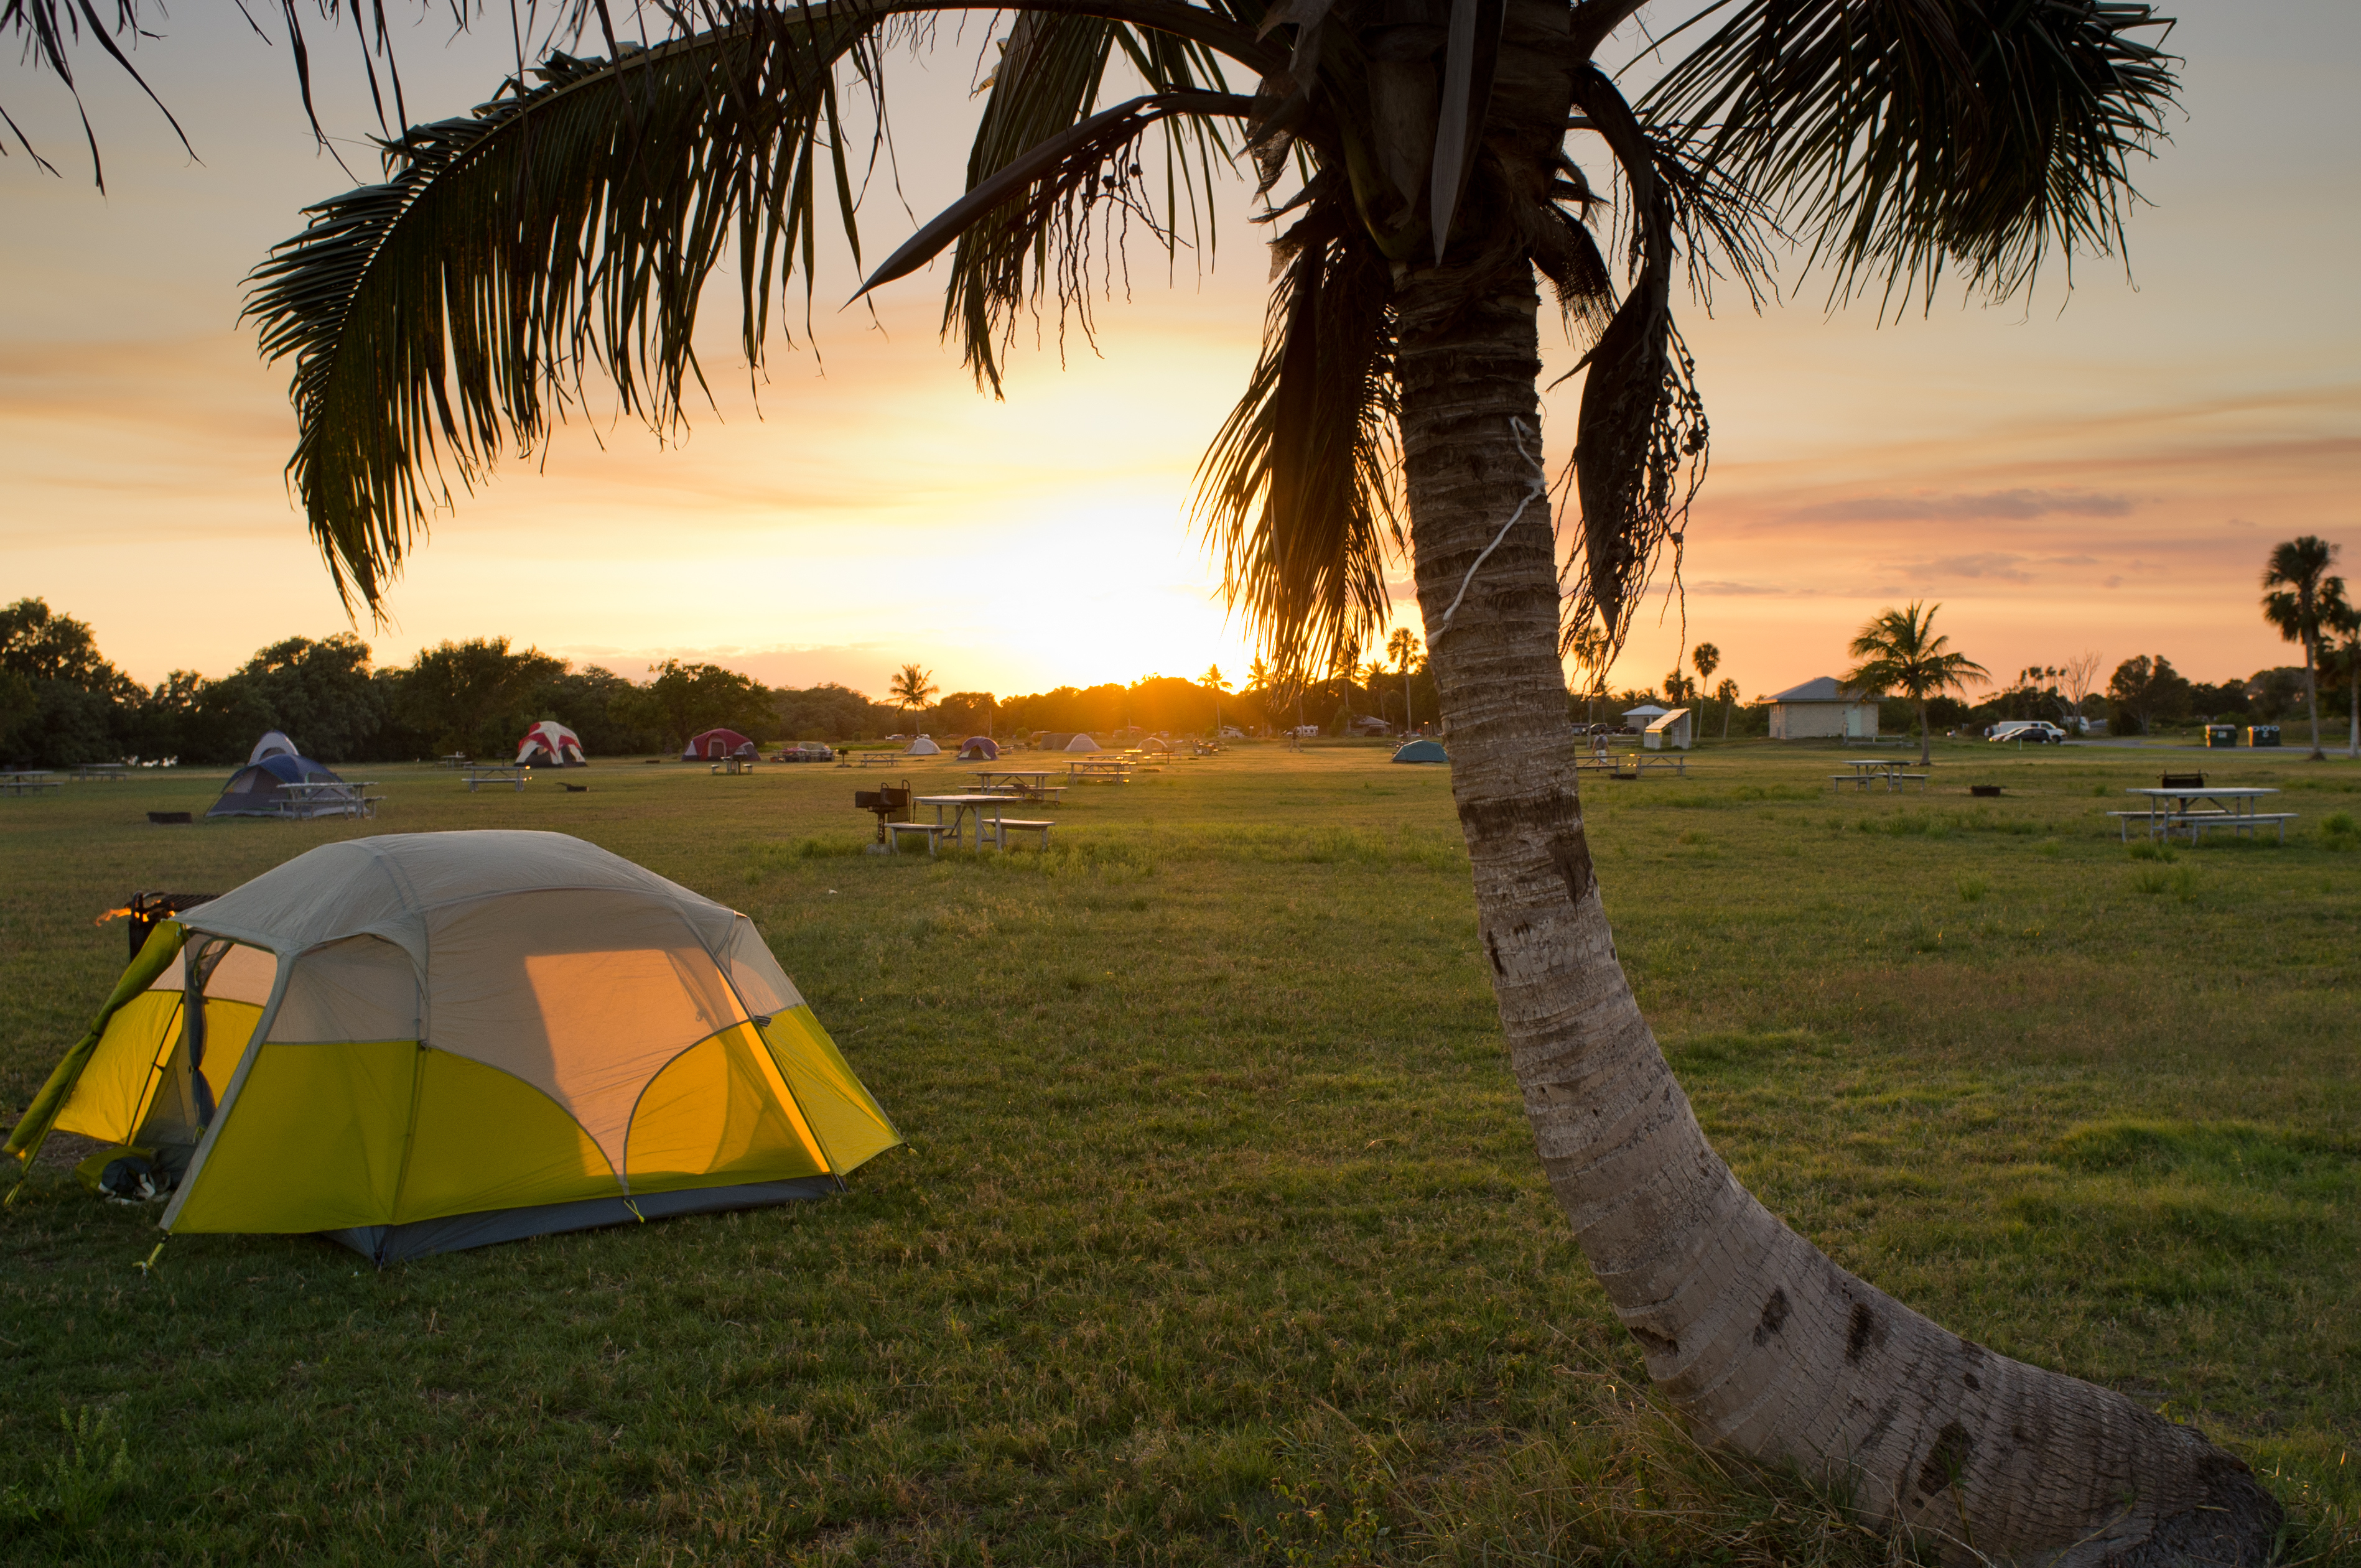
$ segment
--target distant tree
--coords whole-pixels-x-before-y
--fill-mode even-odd
[[[2191,685],[2175,671],[2167,658],[2141,655],[2119,663],[2109,683],[2108,695],[2112,705],[2114,726],[2119,733],[2128,725],[2136,727],[2138,733],[2148,734],[2156,719],[2174,718],[2187,711]]]
[[[2342,576],[2329,577],[2323,586],[2322,622],[2325,632],[2334,635],[2336,641],[2330,651],[2334,662],[2329,665],[2346,688],[2349,705],[2348,758],[2361,759],[2361,605],[2356,604]]]
[[[922,710],[939,691],[930,673],[913,663],[901,667],[893,677],[889,686],[889,699],[906,714],[912,709]]]
[[[1388,638],[1387,656],[1394,662],[1401,680],[1405,703],[1404,731],[1408,732],[1414,728],[1414,702],[1411,679],[1412,663],[1420,654],[1420,639],[1406,627],[1397,627]]]
[[[1727,740],[1731,716],[1741,693],[1740,685],[1732,678],[1725,677],[1716,689],[1714,696],[1722,706],[1722,726],[1721,738]]]
[[[936,720],[945,736],[963,736],[973,733],[991,734],[999,707],[993,694],[986,692],[960,692],[942,697],[936,707]]]
[[[864,694],[835,683],[825,683],[809,688],[775,690],[770,694],[773,709],[784,737],[796,740],[849,740],[883,733],[899,710],[891,706],[874,702]]]
[[[2059,676],[2067,700],[2071,706],[2070,710],[2078,718],[2089,717],[2085,710],[2092,698],[2098,694],[2098,676],[2103,662],[2096,650],[2089,650],[2076,656],[2059,668]]]
[[[726,727],[758,740],[767,739],[773,716],[768,691],[751,677],[712,663],[668,661],[650,668],[653,678],[639,690],[640,716],[651,719],[669,749],[678,750],[693,736],[709,729]]]
[[[1915,702],[1921,741],[1921,766],[1931,765],[1931,734],[1927,704],[1931,696],[1990,679],[1984,667],[1949,647],[1949,637],[1933,632],[1932,622],[1939,605],[1924,608],[1915,600],[1904,610],[1886,609],[1859,630],[1848,651],[1860,663],[1843,678],[1845,684],[1863,693],[1893,692]]]
[[[1694,696],[1702,699],[1707,694],[1707,685],[1720,664],[1722,656],[1717,646],[1709,642],[1700,642],[1691,650],[1690,662],[1697,673],[1697,682],[1691,689]]]
[[[0,731],[0,756],[53,766],[119,758],[126,751],[143,691],[102,655],[88,623],[52,611],[42,598],[27,598],[0,609],[0,671],[14,678],[0,684],[0,717],[9,720]]]
[[[2340,547],[2312,534],[2283,542],[2273,548],[2261,577],[2263,616],[2288,641],[2300,643],[2304,651],[2305,690],[2312,740],[2311,760],[2323,760],[2319,733],[2317,670],[2323,630],[2323,587]]]
[[[399,679],[394,706],[398,716],[422,745],[440,753],[459,752],[492,757],[509,749],[532,721],[531,700],[536,690],[566,671],[565,662],[533,649],[513,650],[505,636],[442,643],[421,652]]]

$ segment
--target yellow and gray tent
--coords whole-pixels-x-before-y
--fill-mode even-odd
[[[7,1153],[27,1159],[52,1126],[129,1148],[178,1179],[159,1223],[167,1232],[325,1233],[381,1262],[546,1233],[815,1197],[840,1187],[842,1175],[901,1140],[746,917],[598,848],[560,833],[478,831],[370,837],[319,847],[155,928],[86,1037],[70,1050],[7,1141]]]

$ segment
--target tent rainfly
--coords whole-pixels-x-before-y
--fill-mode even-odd
[[[254,766],[273,756],[301,757],[300,749],[282,732],[276,729],[263,733],[250,751],[247,765]]]
[[[1092,736],[1082,733],[1077,733],[1064,745],[1063,750],[1070,752],[1088,753],[1096,751],[1102,749]]]
[[[998,745],[994,740],[984,736],[972,736],[963,741],[958,754],[958,761],[997,761],[1000,753]]]
[[[567,727],[554,719],[544,719],[534,724],[521,740],[516,756],[517,766],[575,767],[587,765],[587,758],[577,736]]]
[[[922,734],[914,738],[905,749],[903,754],[912,756],[928,756],[940,754],[941,747],[928,736]]]
[[[717,728],[700,733],[691,738],[686,745],[682,757],[683,761],[719,761],[730,757],[756,758],[759,751],[752,740],[727,728]]]
[[[338,776],[320,762],[288,752],[272,752],[233,773],[206,817],[246,816],[292,818],[349,814],[349,802],[302,801],[286,793],[281,785],[313,782],[342,783]]]
[[[65,1055],[5,1143],[6,1153],[27,1161],[53,1127],[111,1145],[82,1169],[111,1190],[136,1179],[170,1195],[159,1222],[165,1232],[322,1233],[382,1263],[525,1236],[817,1197],[840,1187],[843,1175],[901,1140],[746,917],[588,843],[555,832],[469,831],[372,837],[323,846],[156,927],[84,1037]]]
[[[1430,739],[1414,739],[1400,746],[1392,756],[1392,762],[1399,763],[1447,763],[1449,759],[1444,747],[1438,742]]]

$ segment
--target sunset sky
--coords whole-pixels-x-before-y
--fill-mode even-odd
[[[1872,307],[1828,312],[1826,280],[1789,269],[1784,306],[1683,313],[1714,430],[1713,469],[1688,532],[1686,622],[1751,696],[1840,669],[1850,631],[1885,604],[1936,598],[1956,645],[2001,674],[2028,663],[2161,652],[2190,675],[2216,680],[2293,658],[2257,614],[2257,574],[2271,543],[2304,532],[2345,542],[2361,572],[2361,328],[2352,276],[2361,227],[2344,75],[2361,50],[2361,7],[2323,0],[2200,1],[2175,30],[2187,112],[2139,181],[2148,203],[2132,220],[2132,267],[2095,258],[2007,308],[1939,302],[1881,328]],[[821,270],[818,354],[775,343],[757,400],[732,345],[734,299],[708,306],[719,404],[674,448],[634,423],[577,419],[534,464],[513,464],[436,525],[392,597],[393,626],[358,629],[388,663],[439,641],[493,633],[636,675],[663,656],[717,660],[778,685],[838,680],[878,694],[892,666],[917,660],[947,689],[1015,691],[1246,664],[1187,515],[1191,472],[1253,366],[1267,271],[1243,182],[1232,186],[1211,271],[1135,245],[1128,291],[1101,303],[1096,353],[1075,334],[1019,354],[1005,403],[977,393],[939,336],[939,269],[884,290],[875,313],[836,310],[855,281],[840,253]],[[348,626],[283,483],[293,432],[284,370],[263,364],[236,322],[242,276],[312,202],[354,182],[311,145],[285,58],[218,5],[185,6],[137,59],[188,130],[201,163],[95,55],[82,73],[109,179],[98,195],[71,106],[55,82],[11,66],[0,100],[63,175],[44,175],[18,148],[0,162],[0,598],[35,595],[93,623],[106,653],[145,683],[180,667],[223,674],[266,641]],[[957,192],[975,49],[997,30],[978,21],[892,78],[904,196],[921,219]],[[402,49],[412,117],[458,114],[498,84],[507,32],[446,44],[447,21],[425,20]],[[1616,678],[1653,684],[1680,650],[1680,610],[1650,604]],[[326,73],[323,106],[356,172],[374,177],[360,79]],[[882,179],[864,214],[873,260],[914,226]],[[1578,381],[1547,400],[1552,473],[1570,441]],[[1573,363],[1559,339],[1545,380]]]

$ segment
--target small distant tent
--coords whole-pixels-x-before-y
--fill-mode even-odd
[[[1438,742],[1430,739],[1415,739],[1405,743],[1396,751],[1391,760],[1399,763],[1447,763],[1449,760],[1444,748]]]
[[[736,731],[724,728],[717,728],[700,733],[691,738],[685,748],[682,761],[718,761],[731,757],[756,758],[759,751],[752,740]]]
[[[902,753],[909,756],[928,756],[940,754],[941,747],[928,736],[921,734],[911,740]]]
[[[1374,716],[1364,715],[1354,718],[1349,727],[1352,733],[1366,736],[1382,736],[1390,733],[1390,727],[1383,718]]]
[[[545,719],[535,724],[529,729],[520,743],[516,757],[517,766],[587,766],[587,758],[577,736],[567,727],[553,719]]]
[[[1102,749],[1091,735],[1077,732],[1061,749],[1070,752],[1094,752]]]
[[[133,1162],[171,1198],[159,1221],[165,1232],[321,1233],[381,1263],[533,1235],[823,1196],[862,1162],[902,1141],[747,918],[607,851],[561,833],[479,830],[371,837],[321,847],[155,927],[86,1036],[66,1054],[5,1143],[6,1153],[28,1161],[52,1126],[117,1146],[93,1158]]]
[[[972,736],[962,742],[958,756],[959,761],[997,761],[1001,752],[998,744],[990,738],[983,736]]]
[[[281,785],[318,782],[341,783],[340,777],[318,762],[290,753],[277,751],[232,773],[215,804],[206,813],[207,818],[248,816],[282,818],[349,814],[352,808],[349,801],[302,802],[286,793]]]
[[[274,729],[267,732],[257,741],[249,755],[247,766],[253,766],[272,756],[300,757],[300,751],[284,733]]]

